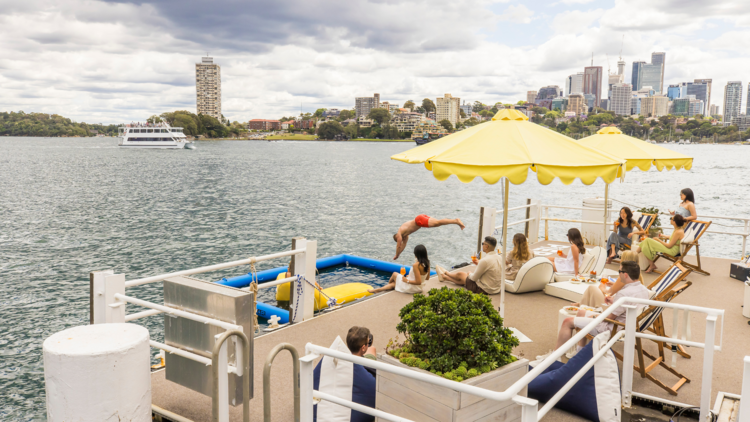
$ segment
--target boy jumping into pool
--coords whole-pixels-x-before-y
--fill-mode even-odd
[[[396,254],[393,259],[396,260],[404,250],[408,241],[408,236],[421,228],[431,228],[453,224],[458,225],[463,230],[465,226],[460,219],[436,219],[423,214],[422,214],[413,219],[402,224],[393,238],[397,243],[397,249]]]

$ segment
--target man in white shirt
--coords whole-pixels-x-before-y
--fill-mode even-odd
[[[487,236],[482,244],[482,248],[484,255],[479,261],[474,263],[478,265],[474,272],[470,273],[461,272],[449,273],[441,267],[437,266],[436,268],[438,275],[439,281],[448,281],[463,286],[468,290],[474,293],[480,293],[490,295],[500,293],[501,285],[502,257],[495,250],[497,243],[495,237]]]
[[[619,271],[620,275],[620,280],[625,284],[613,297],[605,296],[605,305],[611,305],[622,297],[628,297],[644,299],[649,299],[649,290],[639,282],[640,268],[636,262],[625,261],[621,263]],[[558,334],[558,338],[556,348],[560,347],[572,337],[574,328],[583,329],[600,314],[591,311],[579,310],[576,317],[569,317],[565,319]],[[626,321],[626,308],[619,306],[612,311],[608,318],[623,323]],[[601,322],[588,332],[593,336],[612,329],[613,324],[608,322]],[[584,346],[586,341],[582,341],[580,345]]]

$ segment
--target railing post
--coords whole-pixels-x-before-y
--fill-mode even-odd
[[[537,243],[539,236],[539,230],[541,218],[541,200],[530,200],[529,215],[532,220],[528,222],[528,239],[530,243]]]
[[[622,405],[627,408],[631,407],[632,395],[633,372],[635,349],[635,336],[637,321],[638,307],[634,305],[622,305],[626,310],[626,316],[625,339],[623,350],[622,383]]]
[[[544,219],[545,233],[545,241],[549,241],[549,219],[548,221],[549,215],[549,207],[544,207],[544,213],[545,221]]]
[[[105,271],[96,271],[90,273],[90,324],[100,324],[106,322],[106,310],[105,289],[104,281],[106,276],[113,275],[114,271],[109,270]]]
[[[529,238],[530,221],[527,221],[530,219],[531,213],[531,207],[530,207],[532,200],[529,198],[527,198],[526,203],[525,215],[525,219],[527,220],[524,225],[524,235],[525,235],[528,240]]]
[[[302,282],[293,282],[292,286],[291,305],[291,313],[290,322],[297,323],[312,318],[314,313],[314,287],[303,280],[299,280]],[[315,280],[316,242],[300,237],[292,238],[292,249],[306,249],[306,252],[296,255],[293,261],[293,275],[298,275],[314,284]]]
[[[313,407],[314,403],[313,392],[313,382],[314,360],[319,356],[308,352],[309,353],[299,359],[300,363],[300,422],[313,422]]]
[[[126,307],[126,302],[122,302],[115,298],[115,294],[125,295],[125,274],[116,274],[114,275],[104,275],[104,290],[105,310],[104,314],[106,323],[125,323]]]
[[[709,421],[710,411],[710,405],[712,381],[712,373],[714,349],[715,335],[717,316],[713,315],[707,315],[706,320],[706,328],[704,344],[704,356],[702,380],[700,408],[700,415],[699,420],[702,422]]]
[[[744,225],[744,231],[742,246],[742,257],[744,257],[746,253],[747,236],[748,236],[750,229],[750,220],[745,220]]]
[[[739,417],[738,421],[745,422],[750,421],[750,356],[746,356],[744,359],[744,367],[742,387],[741,394],[742,399],[740,400]]]
[[[538,422],[538,401],[536,400],[521,396],[515,396],[512,400],[516,403],[521,405],[522,409],[521,422]]]
[[[481,253],[481,244],[486,236],[494,236],[496,220],[497,213],[496,208],[482,207],[482,214],[480,224],[481,229],[478,241],[478,254]],[[481,257],[481,254],[476,256]]]

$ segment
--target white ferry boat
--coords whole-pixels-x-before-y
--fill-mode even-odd
[[[118,146],[122,147],[137,148],[180,149],[195,149],[194,142],[188,140],[181,127],[172,127],[165,122],[161,123],[133,123],[124,125],[119,127],[118,136],[120,140]]]

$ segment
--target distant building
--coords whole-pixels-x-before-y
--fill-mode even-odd
[[[560,97],[553,99],[551,105],[551,109],[554,110],[562,112],[566,111],[568,104],[568,98],[563,97]]]
[[[699,84],[706,84],[707,86],[707,96],[705,100],[704,101],[706,110],[710,110],[712,104],[711,103],[712,83],[712,79],[696,79],[695,78],[694,83]]]
[[[672,84],[668,86],[667,94],[668,98],[672,101],[683,97],[682,91],[682,87],[678,84]]]
[[[553,99],[562,96],[562,92],[558,85],[551,85],[540,88],[536,98],[535,103],[539,103],[540,100]]]
[[[438,123],[444,120],[449,120],[454,127],[460,120],[460,98],[454,97],[450,94],[444,94],[444,97],[438,97],[436,100],[436,120]]]
[[[340,110],[336,108],[331,108],[323,112],[322,117],[325,118],[338,118],[340,114]]]
[[[658,87],[658,92],[663,94],[663,86],[665,67],[665,60],[666,53],[662,52],[653,52],[651,58],[651,64],[653,65],[660,66],[660,77]]]
[[[586,100],[583,94],[577,93],[573,93],[568,98],[568,107],[567,111],[575,113],[576,117],[587,113],[588,107]]]
[[[537,91],[527,91],[527,95],[526,100],[527,103],[534,103],[537,96]]]
[[[743,132],[749,129],[750,129],[750,116],[746,115],[742,115],[742,116],[733,117],[731,121],[731,125],[734,125],[738,127],[739,131]]]
[[[639,114],[648,117],[659,117],[668,115],[669,107],[669,97],[662,95],[656,95],[649,97],[641,98],[640,110]]]
[[[662,66],[657,64],[644,64],[641,68],[641,74],[640,78],[641,84],[640,88],[647,86],[651,86],[657,94],[662,94],[662,85],[661,81],[662,75]]]
[[[471,104],[466,104],[464,101],[464,104],[460,106],[460,108],[464,113],[466,117],[465,118],[467,119],[472,117],[473,107]]]
[[[355,97],[355,111],[356,119],[360,120],[360,117],[365,117],[369,114],[371,110],[376,108],[380,108],[380,96],[377,92],[371,97]]]
[[[694,98],[689,98],[689,103],[688,116],[691,117],[697,115],[705,115],[705,104],[702,100]],[[689,97],[693,97],[692,95]]]
[[[632,67],[631,81],[632,89],[636,91],[640,90],[642,86],[642,73],[643,75],[642,67],[647,63],[642,61],[634,61]]]
[[[414,132],[419,124],[426,119],[421,113],[414,112],[398,113],[393,117],[391,121],[391,125],[396,127],[399,132]]]
[[[720,113],[720,108],[718,105],[712,104],[710,106],[709,114],[712,116],[718,116]]]
[[[607,99],[601,99],[600,102],[600,107],[605,110],[609,110],[609,100]]]
[[[295,128],[300,129],[311,129],[316,127],[315,120],[309,119],[297,119],[295,123]]]
[[[740,116],[742,96],[742,91],[743,89],[741,81],[729,81],[725,87],[724,94],[724,105],[723,107],[724,113],[723,122],[731,122],[734,117]]]
[[[595,98],[593,107],[599,107],[602,97],[602,85],[603,81],[602,78],[603,74],[601,66],[590,66],[584,68],[583,91],[584,94],[592,94]]]
[[[295,128],[295,121],[293,120],[288,120],[290,121],[281,122],[281,129],[284,130],[288,130],[291,128]]]
[[[253,119],[248,122],[247,127],[250,130],[281,130],[281,123],[279,120],[257,119]]]
[[[217,64],[213,64],[213,57],[202,57],[201,63],[196,63],[195,67],[196,71],[197,114],[201,114],[211,116],[220,121],[222,120],[221,97],[221,67]]]
[[[612,85],[611,103],[609,106],[609,110],[613,111],[617,115],[627,116],[631,114],[631,109],[632,87],[630,84],[620,83]]]
[[[568,96],[573,93],[583,93],[583,81],[584,73],[580,72],[575,74],[569,75],[566,79],[565,88],[565,92]]]
[[[596,96],[593,94],[583,94],[588,108],[587,111],[591,110],[595,107],[597,107],[596,102]]]

